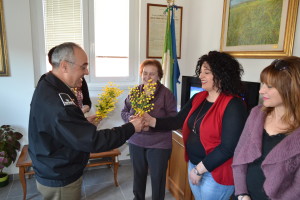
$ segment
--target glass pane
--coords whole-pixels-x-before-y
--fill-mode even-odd
[[[124,77],[129,76],[128,58],[97,58],[96,61],[96,66],[95,70],[96,74],[96,77]]]
[[[128,57],[129,47],[129,0],[95,0],[95,52],[96,56],[124,56]]]
[[[95,77],[124,77],[129,76],[129,66],[128,62],[129,52],[129,0],[94,0],[94,9],[95,17],[94,21],[95,25],[95,54],[96,60],[95,65]],[[128,57],[126,58],[100,58],[96,56],[121,57]]]

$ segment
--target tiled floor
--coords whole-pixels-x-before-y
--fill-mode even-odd
[[[87,168],[84,174],[82,192],[82,200],[133,200],[132,188],[133,178],[132,171],[132,167],[129,160],[120,160],[120,166],[118,172],[118,177],[119,187],[115,187],[113,179],[113,173],[112,168],[101,167],[99,168]],[[22,189],[21,184],[19,180],[10,181],[10,184],[0,189],[0,200],[23,200]],[[40,200],[43,198],[37,190],[35,181],[34,177],[27,180],[27,199],[34,200]],[[151,200],[151,183],[149,175],[148,178],[146,193],[146,199]],[[165,200],[174,200],[173,196],[166,190]]]

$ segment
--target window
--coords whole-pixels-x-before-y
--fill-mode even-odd
[[[89,66],[90,74],[86,78],[89,83],[98,83],[110,81],[132,84],[137,84],[138,61],[137,57],[138,41],[138,5],[138,0],[66,0],[62,1],[58,0],[31,0],[31,4],[33,24],[33,38],[39,38],[33,43],[35,67],[35,75],[37,80],[44,72],[50,71],[51,67],[48,62],[47,53],[54,46],[67,41],[75,42],[83,47],[87,53],[89,58]]]
[[[43,0],[43,20],[44,24],[45,44],[45,51],[46,57],[48,51],[53,47],[57,45],[67,41],[74,42],[78,44],[84,48],[83,41],[83,26],[82,7],[81,0],[66,0],[62,1],[54,0]],[[47,71],[51,70],[51,65],[47,62]]]
[[[128,77],[129,75],[128,61],[129,53],[129,0],[95,0],[94,8],[95,14],[95,54],[96,58],[95,69],[95,77],[111,77],[115,76],[122,77]]]

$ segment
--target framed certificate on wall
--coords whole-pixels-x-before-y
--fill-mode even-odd
[[[147,4],[147,34],[146,57],[149,58],[162,58],[164,47],[165,35],[166,29],[167,15],[166,11],[167,7],[166,5],[152,4]],[[177,54],[177,59],[181,58],[181,46],[182,24],[182,14],[183,8],[179,6],[177,6],[174,10],[175,31]]]

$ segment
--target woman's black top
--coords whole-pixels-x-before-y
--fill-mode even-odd
[[[199,131],[199,127],[202,119],[196,122],[196,134],[192,132],[189,135],[188,140],[186,146],[187,151],[190,161],[195,165],[202,161],[207,170],[211,171],[225,162],[232,157],[236,146],[244,126],[247,116],[247,110],[245,104],[241,98],[234,97],[228,104],[225,110],[222,122],[222,129],[221,144],[214,149],[210,154],[206,155],[204,148],[200,140]],[[192,107],[193,96],[176,116],[172,117],[164,118],[157,118],[156,123],[155,129],[162,130],[176,130],[182,128],[184,122],[186,118]],[[213,104],[206,100],[198,107],[190,117],[188,123],[189,128],[192,131],[194,127],[194,123],[197,116],[201,116],[206,113]],[[206,103],[203,107],[204,102]],[[202,110],[200,110],[203,105]]]
[[[83,105],[87,105],[91,108],[92,103],[90,98],[89,93],[88,86],[86,80],[83,78],[81,90],[82,91],[83,99],[82,101]]]
[[[262,162],[263,162],[270,151],[279,143],[283,140],[286,135],[284,134],[279,134],[270,136],[264,129],[263,133],[262,144],[262,153],[261,157],[257,159],[253,162],[249,164],[248,165],[247,175],[246,178],[247,188],[249,193],[251,197],[251,199],[258,200],[267,200],[269,199],[265,193],[263,186],[265,179],[261,166]]]
[[[187,153],[192,164],[196,165],[204,159],[206,155],[204,147],[200,141],[199,130],[200,125],[205,115],[210,108],[213,104],[212,102],[208,102],[206,99],[194,112],[190,117],[188,121],[188,125],[191,130],[192,130],[188,137],[186,146],[187,148]],[[199,128],[194,128],[194,126]]]

